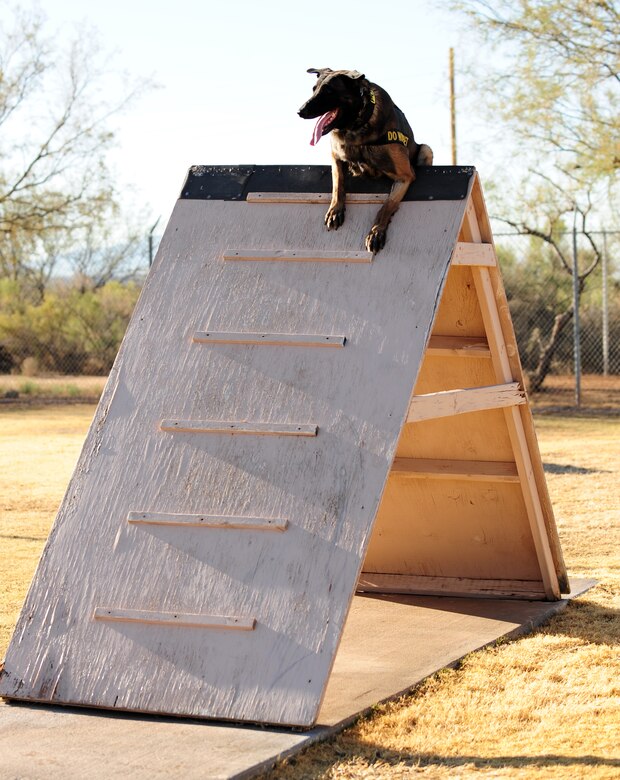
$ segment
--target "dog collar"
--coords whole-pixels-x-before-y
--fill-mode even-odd
[[[373,88],[363,87],[360,90],[360,94],[365,104],[358,118],[351,129],[356,129],[364,126],[370,119],[374,111],[376,102],[376,96]]]

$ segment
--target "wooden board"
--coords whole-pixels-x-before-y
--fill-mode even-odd
[[[14,698],[192,716],[309,726],[316,718],[401,431],[465,209],[465,200],[405,202],[391,224],[387,246],[371,263],[362,246],[377,205],[351,204],[344,227],[333,233],[323,227],[324,205],[185,200],[178,201],[111,375],[33,583],[8,652],[0,692]],[[341,334],[347,338],[343,349],[231,343],[209,346],[191,341],[196,332],[272,334]],[[173,518],[200,516],[282,518],[287,528],[276,534],[252,527],[201,527]],[[253,630],[209,628],[214,616],[252,622]],[[127,522],[136,516],[172,517],[173,523]],[[177,625],[166,615],[182,615],[204,627]],[[244,248],[242,263],[222,259],[231,249]],[[278,435],[293,426],[312,435]],[[235,425],[238,434],[204,422]],[[98,609],[126,619],[105,620]]]

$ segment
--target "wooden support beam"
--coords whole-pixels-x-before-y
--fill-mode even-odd
[[[261,435],[292,436],[316,436],[318,432],[318,426],[312,425],[241,422],[186,420],[175,420],[167,419],[160,422],[160,429],[167,432],[179,432],[201,434]]]
[[[477,579],[454,577],[443,577],[362,572],[358,581],[357,592],[416,594],[447,596],[472,596],[479,597],[541,600],[545,598],[545,590],[542,581],[490,579]]]
[[[467,413],[518,405],[526,402],[525,393],[516,381],[506,384],[466,389],[460,389],[412,396],[407,417],[407,423]]]
[[[133,623],[188,628],[242,630],[249,631],[254,630],[256,622],[255,618],[232,617],[209,615],[175,613],[128,609],[108,608],[99,607],[94,610],[93,619],[99,621]]]
[[[362,264],[371,263],[373,259],[372,253],[361,251],[354,252],[336,251],[320,251],[276,249],[267,251],[247,249],[228,249],[223,254],[223,260],[228,261],[299,262],[321,262],[344,263],[355,263]]]
[[[419,479],[446,479],[450,480],[459,479],[474,481],[509,482],[518,484],[519,478],[515,462],[448,460],[395,457],[390,475],[409,477]]]
[[[561,598],[560,585],[552,553],[537,485],[522,416],[516,407],[504,409],[505,418],[522,489],[523,496],[546,595],[549,599],[557,599]],[[486,268],[471,268],[491,353],[495,374],[500,381],[510,381],[513,377],[506,341],[504,336],[490,270]],[[482,242],[482,237],[474,202],[471,197],[466,210],[464,223],[473,242]]]
[[[471,337],[431,335],[429,341],[425,354],[426,356],[449,357],[461,357],[490,358],[491,354],[487,340],[483,338]]]
[[[228,529],[262,531],[285,531],[288,525],[288,520],[279,518],[265,518],[246,516],[231,516],[196,514],[189,514],[130,511],[127,517],[127,523],[135,525],[172,526],[185,527],[197,527],[215,529]]]
[[[210,344],[227,344],[250,345],[279,346],[306,347],[344,347],[346,340],[345,336],[325,335],[290,334],[258,333],[240,333],[226,332],[201,331],[194,333],[192,339],[193,343]]]
[[[331,193],[274,193],[257,192],[253,193],[248,193],[246,199],[247,203],[282,203],[305,204],[329,204],[331,200]],[[351,193],[346,195],[345,199],[346,205],[361,204],[381,204],[387,199],[387,193],[373,193],[362,194]]]
[[[473,243],[458,241],[454,248],[451,260],[452,265],[467,266],[480,266],[493,267],[497,266],[497,260],[495,250],[492,244]]]

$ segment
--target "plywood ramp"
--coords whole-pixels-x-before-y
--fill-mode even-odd
[[[322,226],[330,170],[323,167],[195,168],[190,171],[122,345],[22,611],[2,672],[0,694],[8,698],[208,718],[307,726],[315,722],[355,589],[557,599],[565,582],[564,568],[477,176],[473,168],[432,168],[422,171],[391,225],[386,248],[374,258],[362,248],[385,186],[354,181],[344,227],[331,233]]]

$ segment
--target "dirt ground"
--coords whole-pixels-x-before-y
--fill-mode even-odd
[[[546,380],[543,389],[535,394],[530,394],[530,403],[537,412],[579,411],[591,414],[620,414],[620,376],[584,375],[581,380],[580,387],[580,410],[576,409],[575,377],[567,375],[559,376],[550,375]]]
[[[568,569],[572,576],[597,577],[599,584],[532,635],[472,654],[456,669],[442,671],[400,701],[377,707],[374,712],[338,737],[311,749],[264,777],[291,780],[306,778],[406,778],[419,776],[437,778],[502,777],[511,778],[620,778],[620,449],[620,416],[536,414],[539,441]],[[95,407],[81,404],[25,408],[8,405],[0,406],[0,655],[3,655],[46,538],[76,461]]]

